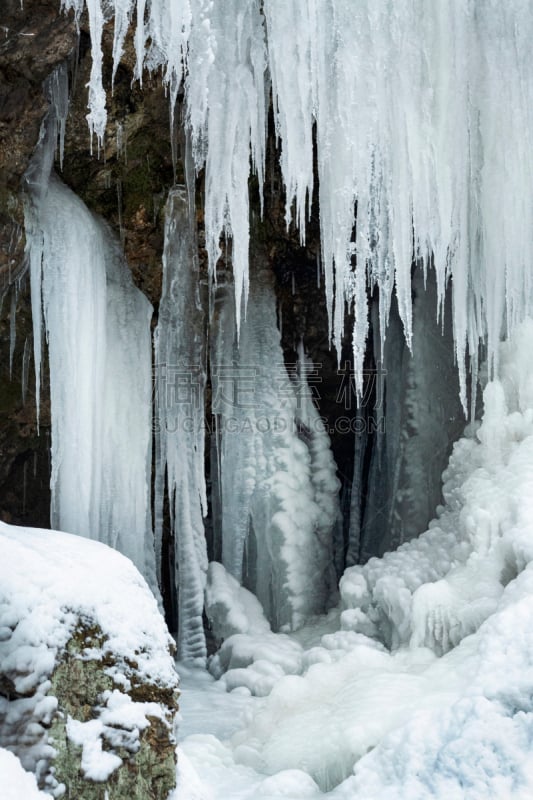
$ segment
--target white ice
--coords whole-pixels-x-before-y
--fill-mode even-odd
[[[188,778],[182,778],[184,797],[193,774],[209,800],[243,800],[254,797],[324,797],[340,800],[363,797],[367,800],[482,800],[491,796],[503,800],[526,800],[533,792],[530,746],[533,723],[532,687],[533,541],[531,485],[533,469],[533,321],[526,322],[500,350],[501,380],[488,383],[484,391],[484,416],[456,443],[445,478],[444,504],[428,531],[391,554],[347,570],[341,582],[341,606],[301,630],[272,641],[276,634],[230,636],[212,662],[227,670],[217,682],[190,672],[185,679],[182,710],[184,721],[179,749],[187,756]],[[266,692],[265,676],[277,663],[284,668]],[[294,657],[281,659],[283,640],[293,649]],[[257,655],[264,657],[262,672],[257,670]]]
[[[379,287],[381,334],[384,338],[393,288],[409,345],[412,337],[411,267],[413,260],[435,263],[440,306],[452,277],[453,327],[463,403],[466,407],[466,359],[469,354],[475,372],[479,340],[487,342],[490,366],[496,366],[501,335],[509,332],[531,311],[530,265],[533,261],[532,199],[533,155],[529,145],[533,123],[533,64],[529,53],[533,30],[533,16],[527,0],[505,2],[398,0],[391,11],[389,0],[336,1],[234,0],[111,0],[62,0],[63,8],[88,9],[93,47],[93,64],[89,86],[89,126],[101,142],[106,132],[106,116],[100,43],[104,18],[115,15],[114,65],[120,56],[127,23],[136,17],[137,76],[141,79],[143,68],[163,68],[173,101],[184,70],[187,110],[197,170],[205,166],[206,243],[212,275],[220,250],[220,236],[231,236],[238,322],[248,283],[249,212],[248,179],[254,170],[262,192],[265,151],[266,112],[270,86],[287,200],[286,221],[295,220],[303,240],[315,178],[313,168],[313,127],[316,131],[322,260],[333,341],[340,346],[346,303],[355,305],[354,361],[360,387],[368,323],[366,284]]]
[[[333,560],[333,530],[337,517],[339,484],[327,434],[311,400],[302,362],[302,374],[290,377],[285,366],[276,319],[275,299],[270,271],[257,267],[250,290],[247,317],[242,323],[238,344],[235,335],[234,296],[225,289],[217,316],[212,355],[213,410],[218,420],[216,466],[213,491],[220,511],[214,515],[215,537],[221,537],[221,561],[231,575],[256,595],[274,629],[296,629],[311,615],[323,612],[330,602],[334,591]]]

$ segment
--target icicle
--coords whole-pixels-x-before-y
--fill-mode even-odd
[[[533,262],[533,154],[529,145],[533,132],[533,65],[529,51],[533,33],[533,17],[525,0],[474,4],[471,0],[431,3],[403,0],[391,10],[390,0],[333,0],[324,4],[313,0],[219,0],[177,1],[111,0],[116,18],[115,64],[120,55],[124,26],[137,5],[137,76],[140,80],[143,66],[163,69],[172,109],[184,73],[187,113],[197,171],[205,167],[205,225],[209,268],[213,280],[222,237],[231,237],[237,309],[245,308],[248,285],[249,214],[248,183],[251,168],[257,171],[262,195],[267,101],[272,80],[273,110],[287,201],[286,220],[296,222],[303,243],[314,183],[314,131],[316,143],[322,261],[331,340],[340,351],[346,303],[355,303],[354,359],[360,365],[367,331],[363,294],[366,284],[379,290],[381,336],[384,340],[394,286],[406,341],[412,342],[412,264],[425,271],[434,263],[439,308],[451,279],[453,294],[453,325],[463,404],[467,407],[467,362],[475,360],[479,343],[486,343],[492,371],[497,370],[497,345],[503,333],[509,334],[533,309],[531,266]],[[94,54],[89,93],[91,129],[103,137],[105,126],[105,100],[101,84],[101,40],[103,16],[99,0],[87,0]],[[80,14],[84,0],[63,0]]]
[[[250,173],[250,154],[257,173],[261,193],[264,176],[268,86],[266,82],[266,55],[262,12],[260,0],[228,0],[214,4],[208,0],[198,0],[192,7],[192,21],[189,45],[189,69],[186,81],[188,118],[191,127],[195,160],[198,170],[205,164],[205,230],[210,272],[213,276],[220,255],[220,235],[232,235],[232,259],[237,310],[246,309],[248,287],[249,214],[248,181]],[[236,316],[236,325],[239,330],[241,313]],[[220,102],[211,102],[215,96]]]
[[[66,122],[69,106],[69,93],[68,70],[67,65],[65,62],[55,69],[50,78],[48,84],[51,106],[51,113],[56,122],[59,141],[59,158],[61,171],[63,168],[65,135]]]
[[[27,487],[27,477],[28,463],[26,459],[23,466],[23,488],[22,509],[22,513],[25,514],[26,512]]]
[[[29,166],[24,176],[24,182],[29,194],[25,199],[24,211],[26,242],[25,253],[29,262],[35,374],[36,415],[37,433],[39,433],[42,349],[43,312],[41,287],[42,283],[43,233],[39,220],[39,214],[47,192],[59,134],[59,144],[61,164],[63,156],[65,123],[67,117],[69,101],[68,90],[68,73],[67,66],[64,62],[56,68],[45,82],[44,89],[50,100],[50,108],[41,125],[39,139]],[[77,9],[78,15],[82,9]]]
[[[116,127],[116,140],[117,158],[121,158],[123,154],[124,140],[124,130],[123,126],[121,122],[117,122]]]
[[[112,58],[113,58],[112,85],[112,92],[114,89],[114,83],[118,66],[123,54],[124,41],[131,19],[133,4],[133,0],[113,0],[114,10],[114,32]],[[120,149],[117,141],[117,149],[120,153]],[[118,138],[118,124],[117,126],[117,140]]]
[[[14,285],[11,292],[10,321],[10,336],[9,359],[9,369],[10,381],[12,378],[12,374],[13,360],[16,343],[16,314],[18,295],[17,287]]]
[[[30,287],[32,314],[33,342],[35,375],[36,417],[37,432],[39,435],[40,411],[41,372],[43,338],[42,333],[43,324],[42,313],[42,299],[41,294],[43,238],[37,224],[35,211],[27,201],[24,208],[25,216],[26,244],[26,252],[29,256],[30,274]]]
[[[118,222],[119,226],[119,235],[122,248],[124,249],[125,243],[125,234],[123,226],[122,207],[123,200],[122,199],[122,182],[119,178],[116,183],[117,199]]]
[[[22,361],[22,377],[21,381],[22,393],[22,404],[25,405],[26,401],[28,385],[29,370],[29,366],[31,355],[31,342],[29,338],[25,339]]]

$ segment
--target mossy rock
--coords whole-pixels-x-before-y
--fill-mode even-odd
[[[44,788],[57,794],[64,786],[64,792],[61,796],[70,800],[166,800],[176,784],[176,743],[174,735],[174,719],[178,708],[176,692],[169,688],[148,682],[136,673],[134,660],[128,664],[118,663],[99,628],[87,620],[82,620],[76,629],[51,676],[49,694],[58,699],[58,709],[49,731],[48,742],[56,750]],[[106,780],[96,780],[87,775],[82,763],[83,749],[69,735],[68,725],[75,721],[81,723],[98,722],[100,716],[106,709],[107,698],[119,688],[135,703],[157,703],[161,710],[160,716],[146,713],[147,726],[136,728],[130,725],[104,725],[100,735],[102,751],[119,757],[123,762],[109,774]]]

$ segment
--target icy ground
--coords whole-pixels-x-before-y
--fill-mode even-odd
[[[464,438],[457,442],[444,478],[444,502],[429,530],[397,551],[346,571],[340,584],[341,606],[294,634],[276,634],[263,627],[255,634],[243,622],[241,631],[230,634],[209,666],[214,677],[182,668],[179,800],[247,800],[251,798],[284,798],[327,797],[331,800],[424,800],[431,797],[446,800],[523,800],[533,797],[533,427],[533,324],[530,320],[500,349],[501,377],[485,386],[483,422],[471,425]],[[222,629],[224,599],[232,596],[218,569],[219,603],[208,597],[216,628]],[[233,620],[246,616],[247,601],[234,593],[226,614]]]

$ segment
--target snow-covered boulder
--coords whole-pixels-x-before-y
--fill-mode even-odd
[[[147,584],[129,560],[101,543],[65,533],[0,525],[0,746],[14,752],[25,770],[35,774],[39,787],[59,797],[64,789],[77,800],[165,800],[175,785],[176,765],[175,719],[177,710],[178,680],[172,657],[173,642]]]
[[[42,792],[38,789],[34,775],[25,771],[22,766],[18,758],[12,753],[0,747],[0,771],[2,790],[2,800],[46,800],[47,795]]]

